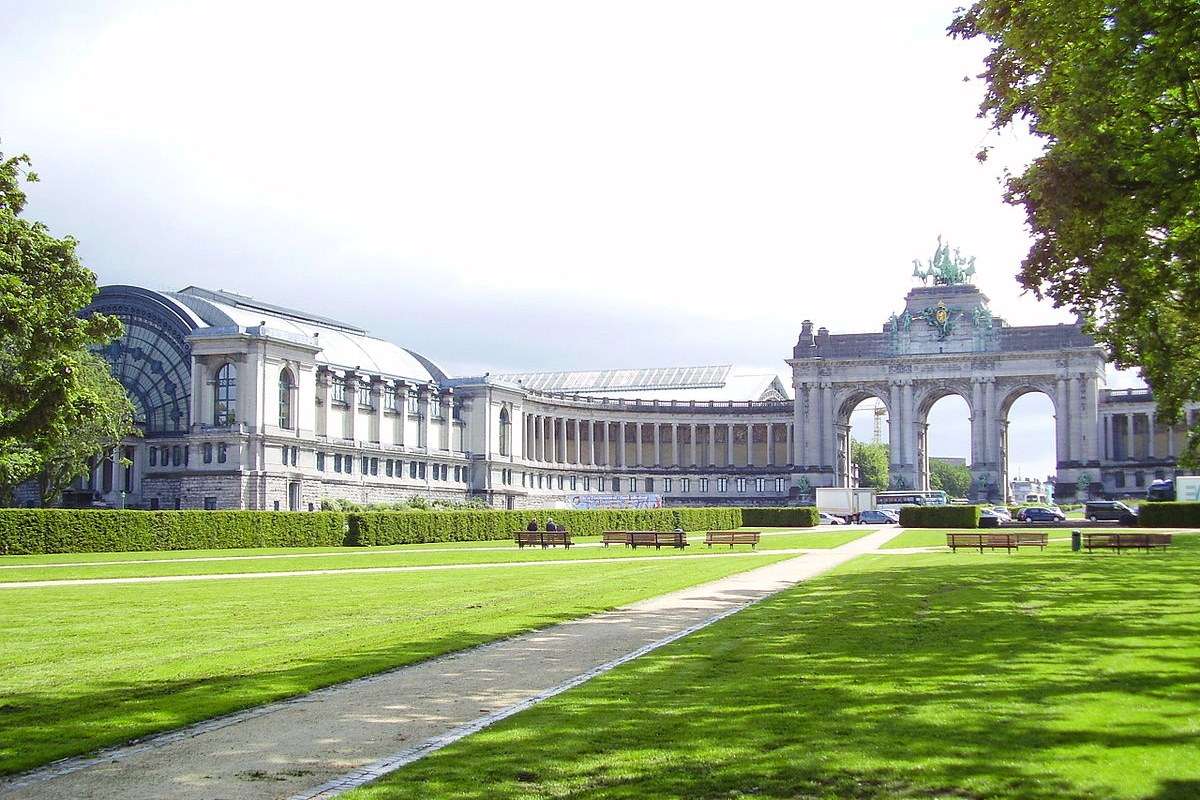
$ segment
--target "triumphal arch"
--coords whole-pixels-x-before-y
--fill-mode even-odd
[[[934,402],[955,393],[965,400],[970,413],[972,500],[1004,501],[1008,484],[1007,445],[1008,412],[1017,398],[1033,391],[1049,396],[1055,409],[1057,469],[1056,496],[1062,499],[1101,492],[1102,434],[1098,409],[1105,376],[1105,352],[1077,324],[1012,327],[991,312],[987,298],[971,282],[975,265],[939,241],[935,255],[923,266],[917,261],[914,276],[922,282],[906,295],[903,309],[889,318],[877,333],[834,335],[806,320],[790,360],[795,393],[794,484],[801,494],[814,487],[851,485],[850,414],[862,401],[874,398],[884,405],[888,420],[892,487],[929,489],[928,414]]]

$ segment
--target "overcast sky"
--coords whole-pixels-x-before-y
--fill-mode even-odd
[[[1020,212],[1001,204],[998,176],[1035,152],[1027,139],[990,135],[977,117],[981,49],[944,35],[957,1],[847,4],[704,2],[268,3],[72,2],[0,0],[0,151],[30,153],[43,182],[32,189],[28,215],[80,239],[80,253],[102,283],[223,288],[345,319],[425,354],[451,373],[732,363],[780,370],[805,318],[838,332],[877,330],[912,286],[911,259],[929,257],[939,233],[978,259],[977,284],[990,296],[994,312],[1014,325],[1070,321],[1070,315],[1022,295],[1013,277],[1027,245]],[[1031,395],[1013,411],[1013,473],[1048,474],[1054,467],[1049,399]],[[933,409],[933,454],[967,456],[966,405],[949,398]],[[997,150],[984,166],[973,157],[985,143]]]

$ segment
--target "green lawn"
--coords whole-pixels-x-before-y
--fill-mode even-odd
[[[622,546],[557,548],[518,548],[512,541],[495,541],[484,543],[451,543],[458,546],[411,545],[380,548],[342,548],[306,549],[299,557],[294,549],[255,550],[179,551],[174,559],[163,558],[161,553],[109,553],[102,559],[75,560],[68,556],[25,556],[0,558],[0,582],[99,578],[241,573],[377,567],[442,565],[639,557],[669,557],[681,554],[677,549],[631,548]],[[792,533],[776,533],[763,537],[758,547],[760,551],[797,548],[830,548],[846,543],[864,534],[861,529],[844,532],[805,531],[798,529]],[[691,537],[687,554],[719,556],[731,552],[751,552],[749,546],[707,548],[701,536]]]
[[[417,797],[494,798],[935,798],[962,800],[1082,800],[1096,798],[1183,800],[1200,794],[1200,537],[1182,537],[1168,553],[1080,554],[1061,547],[1012,556],[970,553],[866,556],[512,718],[346,797],[356,800]]]
[[[765,554],[743,558],[663,559],[651,561],[511,569],[450,570],[405,574],[354,574],[273,579],[9,589],[0,593],[0,773],[18,771],[62,757],[335,683],[721,577],[790,557]]]

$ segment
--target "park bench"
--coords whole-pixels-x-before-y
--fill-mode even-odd
[[[1168,533],[1093,533],[1089,532],[1083,534],[1085,548],[1089,553],[1096,549],[1109,549],[1116,550],[1119,554],[1122,550],[1137,549],[1148,551],[1157,548],[1165,550],[1172,542],[1172,535]]]
[[[1048,543],[1048,533],[1042,532],[1015,531],[1007,535],[1013,535],[1017,548],[1034,546],[1044,550]]]
[[[568,549],[573,544],[570,532],[565,530],[551,531],[530,531],[524,530],[515,532],[514,537],[519,549],[528,546],[539,546],[543,548],[561,546]]]
[[[947,533],[947,544],[954,553],[960,548],[977,549],[982,553],[984,549],[1005,549],[1007,553],[1019,547],[1016,534],[1010,533]]]
[[[604,531],[602,535],[602,541],[605,548],[610,544],[617,544],[630,545],[630,537],[633,532],[629,531]]]
[[[726,530],[728,531],[706,531],[705,542],[710,548],[715,544],[728,544],[731,548],[737,544],[748,544],[755,548],[760,539],[761,531]]]

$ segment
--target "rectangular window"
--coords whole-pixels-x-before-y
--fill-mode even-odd
[[[217,459],[218,463],[226,463],[228,459],[228,445],[225,443],[219,443],[217,447]]]
[[[157,466],[157,447],[149,447],[149,466]]]
[[[343,459],[341,454],[334,453],[334,472],[338,473],[342,473],[342,463]]]
[[[785,485],[785,478],[775,478],[775,489],[776,493],[783,493]]]
[[[285,466],[289,464],[290,454],[290,447],[286,445],[282,447],[282,462]]]
[[[669,494],[672,490],[672,478],[664,478],[664,492]]]
[[[353,457],[349,455],[346,455],[343,460],[344,473],[351,474],[353,471]]]
[[[344,405],[348,404],[346,395],[347,391],[346,383],[343,378],[333,378],[331,381],[331,402]]]
[[[150,510],[159,510],[160,506],[159,498],[155,497],[150,499]]]
[[[418,474],[417,466],[418,468],[418,463],[414,461],[409,463],[410,473],[410,478],[416,479]]]
[[[172,448],[173,458],[173,463],[176,467],[182,465],[183,461],[182,448],[177,445]]]
[[[364,455],[361,459],[361,473],[365,475],[369,473],[369,458]]]
[[[737,491],[740,493],[744,493],[746,490],[746,479],[740,477],[736,479]]]
[[[584,492],[591,492],[591,476],[584,476]]]
[[[645,490],[648,493],[652,493],[654,490],[654,478],[646,478],[644,482]]]
[[[683,493],[690,493],[690,478],[681,478],[681,487],[680,491]]]
[[[295,467],[298,465],[298,447],[293,446],[291,449],[291,465]]]
[[[437,398],[430,397],[430,403],[431,407],[430,412],[431,418],[436,419],[440,419],[443,417],[443,413],[441,404]]]
[[[422,461],[418,466],[418,474],[419,478],[424,479],[426,478],[426,464]]]
[[[398,410],[398,393],[395,387],[391,386],[385,387],[384,396],[384,408],[388,411],[394,411]]]
[[[414,393],[410,393],[408,396],[407,405],[408,413],[413,414],[419,414],[420,411],[419,400],[418,396]]]
[[[755,479],[755,491],[759,493],[765,492],[765,487],[766,479],[761,477]]]
[[[372,407],[371,398],[371,388],[369,384],[363,384],[359,383],[357,390],[357,402],[360,407]]]
[[[717,493],[724,493],[728,492],[728,479],[723,477],[717,479]]]
[[[699,478],[699,491],[702,493],[707,493],[709,490],[709,478]]]
[[[325,452],[316,452],[316,467],[317,471],[324,472],[325,470]]]
[[[379,463],[378,458],[370,458],[370,474],[373,476],[377,476],[379,471]]]
[[[557,479],[557,487],[560,491],[564,489],[564,476],[559,475]]]
[[[461,402],[457,402],[452,405],[452,415],[454,420],[461,422],[463,418],[462,415],[462,406]]]
[[[572,475],[570,478],[570,491],[577,491],[577,476]]]
[[[621,479],[618,477],[614,477],[612,483],[612,492],[617,493],[621,491],[620,487],[621,483]]]
[[[394,461],[391,459],[387,459],[385,463],[385,473],[387,477],[392,477],[394,472]]]
[[[203,501],[204,509],[209,511],[216,510],[217,506],[217,498],[212,496],[206,496]]]

